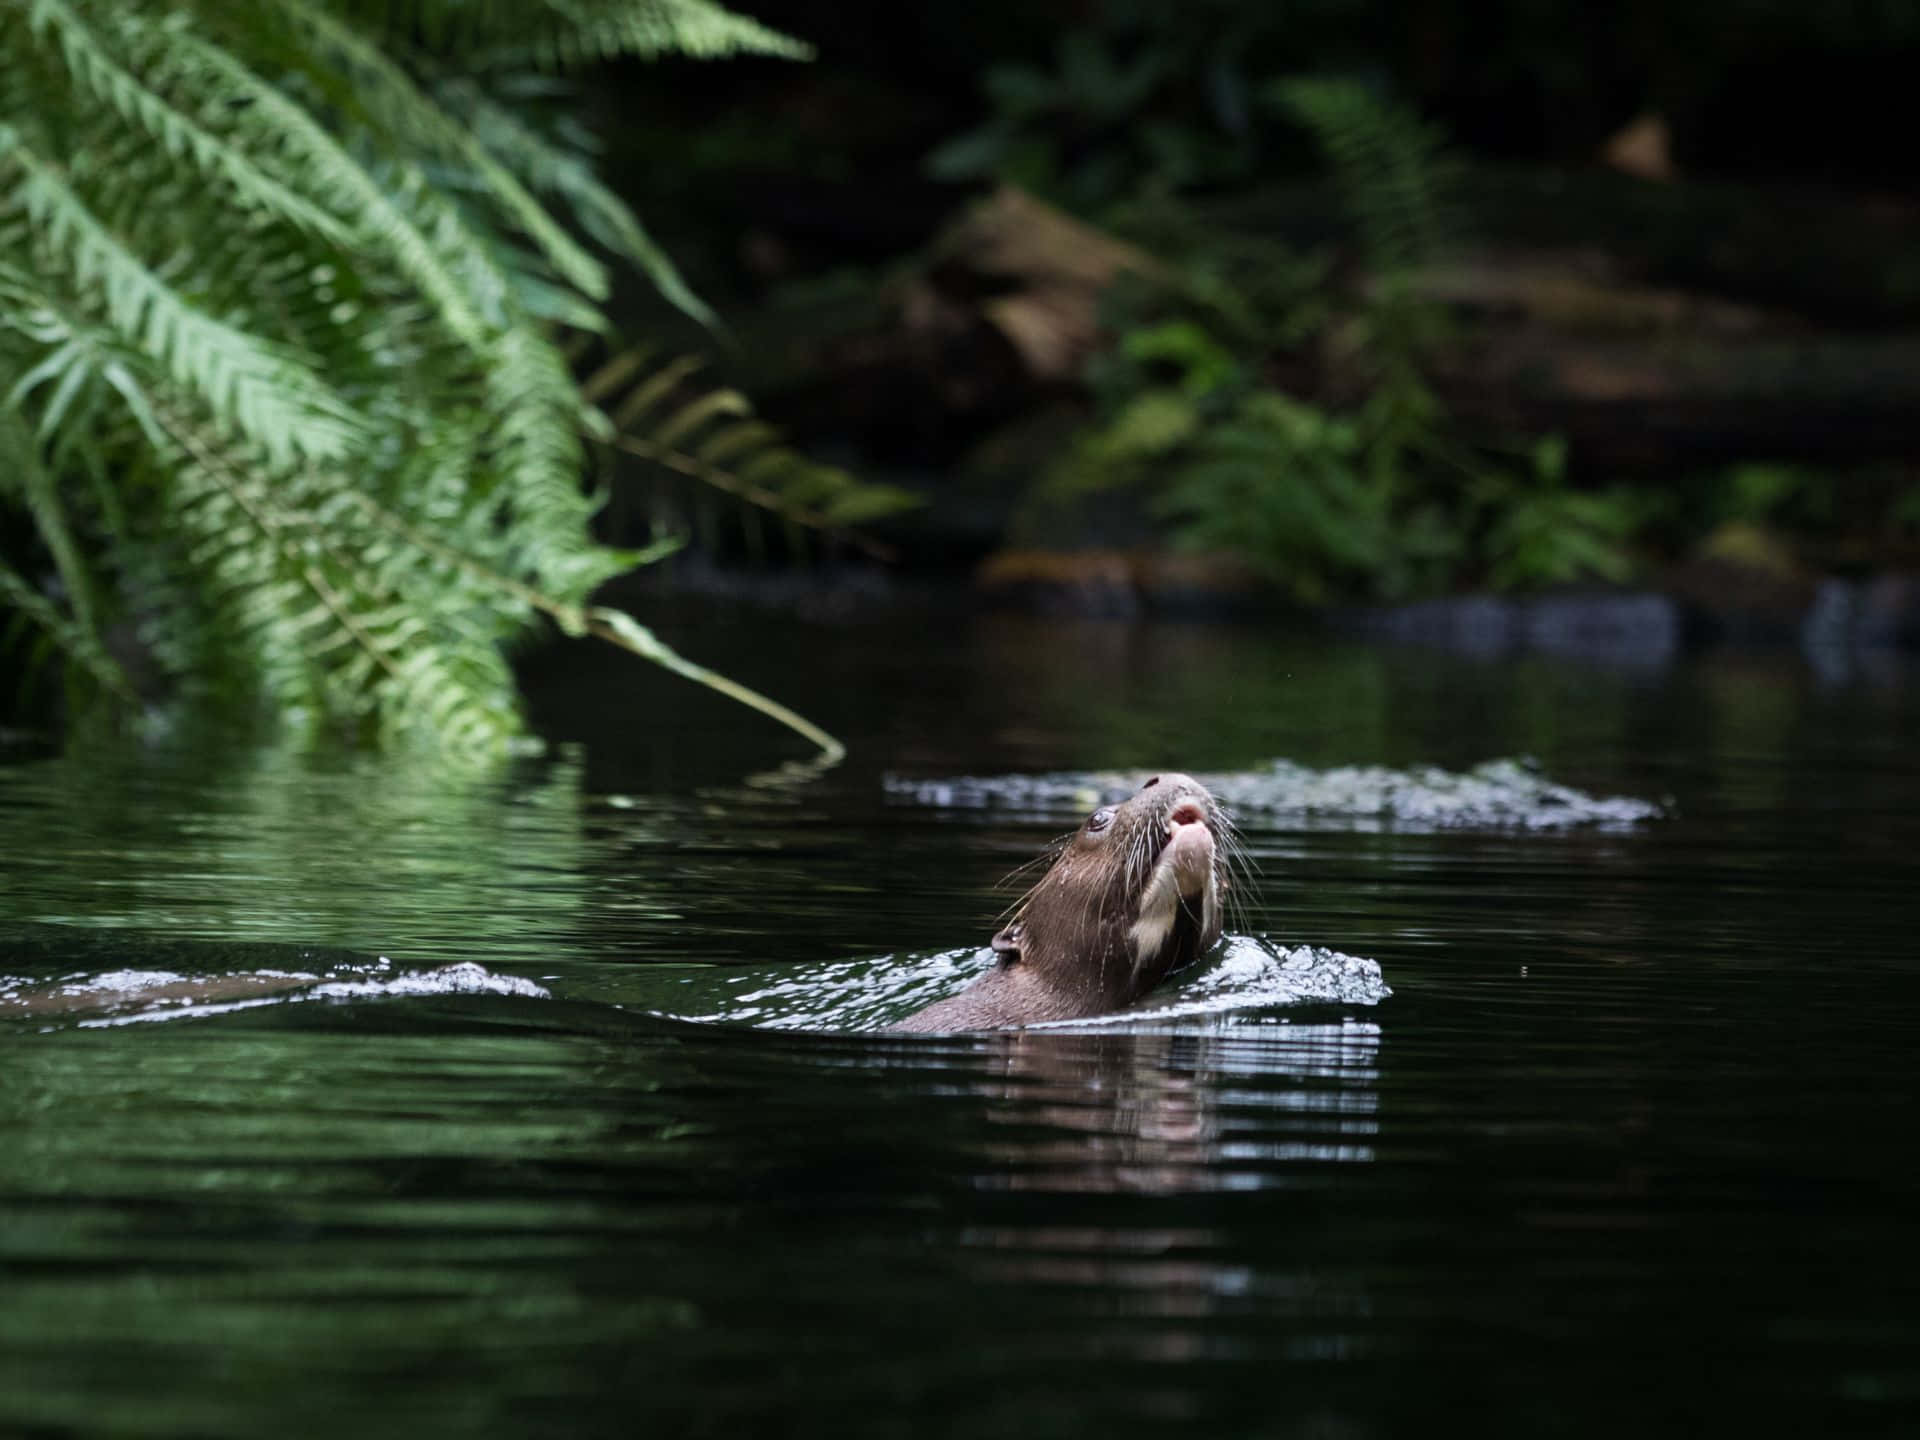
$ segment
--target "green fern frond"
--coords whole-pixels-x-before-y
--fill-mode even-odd
[[[229,186],[241,205],[256,207],[309,230],[336,244],[351,243],[351,234],[334,216],[279,180],[241,148],[198,123],[126,69],[72,7],[59,0],[32,0],[28,13],[27,31],[38,41],[56,50],[78,89],[102,103],[126,121],[144,131],[171,156],[189,162],[202,173]],[[145,29],[135,17],[114,17],[122,20],[121,30],[137,38]]]
[[[257,442],[274,465],[343,459],[355,446],[363,426],[352,408],[317,375],[294,358],[193,307],[99,221],[53,166],[20,142],[17,132],[0,126],[0,176],[10,168],[20,177],[0,207],[18,207],[34,226],[49,263],[64,265],[80,291],[99,306],[115,330],[167,371],[176,382],[194,391],[213,413]],[[15,381],[7,402],[14,405],[58,371],[44,366]]]
[[[514,66],[537,56],[553,67],[569,67],[626,56],[654,59],[676,54],[698,59],[742,54],[762,54],[799,59],[811,56],[811,47],[707,0],[465,0],[457,5],[438,0],[340,0],[339,7],[384,44],[416,39],[437,52],[458,54],[467,62],[501,56]]]
[[[176,469],[177,513],[194,565],[215,579],[206,592],[229,643],[250,650],[281,711],[338,727],[391,730],[422,725],[457,750],[493,749],[517,728],[502,658],[491,634],[445,619],[441,612],[451,594],[472,599],[447,585],[446,567],[366,546],[333,500],[352,497],[356,490],[343,478],[310,472],[290,497],[230,462],[176,417],[167,417],[170,435],[183,453]]]
[[[482,50],[474,57],[482,66],[519,68],[530,64],[553,69],[566,69],[623,57],[650,59],[676,54],[701,60],[751,54],[798,60],[812,59],[812,47],[707,0],[648,0],[644,4],[594,3],[590,0],[567,0],[542,6],[544,13],[536,35]]]
[[[126,703],[136,700],[135,693],[121,666],[108,654],[93,628],[63,613],[51,599],[40,592],[4,562],[0,560],[0,609],[12,608],[18,623],[36,628],[65,661],[77,666],[94,682]],[[0,632],[0,645],[17,638]]]
[[[463,343],[482,344],[489,315],[496,320],[503,314],[507,280],[470,248],[474,239],[443,196],[436,192],[416,165],[396,164],[384,178],[377,177],[301,104],[249,68],[235,54],[177,23],[166,26],[166,63],[179,74],[180,82],[229,112],[255,116],[263,132],[272,137],[281,165],[291,168],[314,198],[352,227],[357,245],[376,247],[398,271],[435,302],[443,322]],[[156,33],[156,22],[135,15],[128,23],[151,36]],[[434,239],[426,231],[432,224],[441,228]]]
[[[508,171],[460,124],[420,88],[412,76],[367,38],[316,0],[261,0],[277,9],[297,33],[330,56],[341,71],[335,85],[351,83],[353,102],[383,126],[416,138],[433,152],[453,160],[469,172],[485,198],[507,219],[528,235],[567,282],[595,300],[606,298],[607,282],[604,269],[571,238]]]
[[[1349,214],[1354,218],[1369,263],[1380,272],[1402,271],[1427,260],[1451,242],[1457,229],[1449,193],[1458,175],[1439,131],[1402,106],[1383,100],[1357,81],[1297,78],[1281,81],[1273,88],[1277,100],[1311,133],[1324,154]]]
[[[669,550],[613,551],[592,540],[585,437],[612,434],[607,416],[584,398],[550,322],[599,331],[606,270],[543,201],[570,206],[585,236],[644,269],[689,313],[705,313],[633,217],[572,150],[548,141],[480,80],[471,56],[518,46],[590,57],[620,25],[668,24],[680,52],[719,46],[732,19],[712,5],[646,0],[411,0],[25,0],[0,9],[0,467],[0,506],[30,523],[7,536],[0,608],[75,673],[125,696],[132,692],[101,637],[129,633],[178,694],[267,708],[298,728],[360,736],[430,733],[455,752],[494,753],[519,724],[504,648],[541,615],[694,676],[698,669],[591,609],[600,582]],[[681,419],[687,445],[723,417],[703,411]],[[750,49],[758,29],[742,20],[731,45]],[[447,52],[468,56],[457,79],[441,73]],[[437,33],[449,44],[432,59],[419,46]]]
[[[0,464],[8,472],[0,480],[0,493],[11,488],[27,510],[54,565],[78,631],[90,635],[96,632],[96,610],[93,579],[74,536],[67,509],[51,476],[42,464],[30,432],[16,412],[0,412]]]
[[[614,355],[583,383],[582,393],[610,414],[611,447],[670,473],[685,476],[801,529],[833,535],[876,558],[892,558],[888,548],[849,527],[919,506],[920,497],[897,487],[860,482],[842,469],[812,461],[787,446],[778,430],[756,418],[750,401],[727,386],[689,392],[685,382],[699,366],[697,358],[685,357],[654,366],[649,351],[639,347]]]
[[[529,187],[564,200],[585,233],[614,254],[637,265],[665,299],[701,325],[716,329],[719,322],[712,310],[689,288],[677,267],[641,225],[631,210],[600,182],[584,159],[547,140],[468,80],[448,80],[436,92],[482,144]]]

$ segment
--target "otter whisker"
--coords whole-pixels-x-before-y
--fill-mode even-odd
[[[1218,811],[1222,854],[1229,883],[1226,887],[1226,906],[1236,932],[1245,933],[1248,922],[1247,898],[1254,892],[1256,869],[1239,829],[1230,813],[1222,809]]]
[[[1050,868],[1073,842],[1075,832],[1069,831],[1050,837],[1045,843],[1040,853],[1016,866],[1001,879],[996,887],[1004,885],[1032,870]]]
[[[1065,840],[1056,839],[1040,854],[1022,863],[1006,873],[996,882],[993,888],[1003,889],[1033,870],[1050,866],[1064,848]]]
[[[1068,832],[1050,840],[1041,854],[1017,867],[1002,878],[996,888],[1007,885],[1025,873],[1039,867],[1045,867],[1041,875],[995,917],[997,925],[1018,917],[1037,895],[1054,866],[1070,845],[1074,837],[1074,832]]]

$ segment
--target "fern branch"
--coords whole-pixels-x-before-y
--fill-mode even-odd
[[[398,676],[399,670],[393,659],[385,653],[295,542],[289,541],[287,523],[273,506],[250,494],[250,489],[178,420],[164,424],[171,439],[196,461],[203,472],[216,480],[275,550],[292,563],[293,570],[305,581],[340,626],[343,632],[388,674]]]
[[[359,416],[312,371],[250,335],[194,309],[96,218],[55,167],[19,141],[18,132],[0,125],[0,162],[10,161],[25,175],[11,197],[38,226],[49,251],[63,256],[74,279],[99,299],[114,327],[201,397],[214,413],[256,441],[275,466],[289,466],[300,460],[341,460],[351,452],[363,427]]]
[[[464,118],[478,140],[530,185],[566,199],[587,234],[616,254],[636,264],[670,303],[704,327],[719,329],[719,318],[690,288],[668,255],[650,236],[627,205],[596,179],[588,165],[546,140],[467,80],[448,80],[437,89],[453,110]]]
[[[63,613],[53,602],[4,562],[0,560],[0,600],[5,600],[21,616],[41,630],[62,654],[78,664],[105,689],[127,703],[137,703],[137,695],[123,668],[106,652],[94,630]]]
[[[224,182],[242,203],[274,214],[335,244],[351,244],[351,234],[335,218],[262,168],[245,152],[181,112],[113,58],[95,33],[64,0],[33,0],[28,17],[28,31],[36,40],[54,45],[71,76],[84,91],[157,141],[171,155],[190,159],[201,171]],[[154,33],[132,16],[132,32]]]
[[[468,345],[484,345],[489,326],[481,317],[489,308],[497,314],[505,280],[493,274],[484,299],[475,294],[471,280],[462,281],[444,258],[451,241],[473,248],[475,236],[448,234],[437,245],[414,220],[401,202],[423,209],[430,189],[415,167],[400,166],[401,187],[392,194],[303,106],[245,66],[232,53],[182,27],[171,27],[170,54],[188,82],[209,92],[214,102],[256,114],[302,171],[303,180],[355,226],[359,240],[376,244],[431,300],[450,331]],[[434,218],[445,219],[437,205]]]
[[[685,659],[625,613],[605,607],[591,607],[586,613],[588,631],[772,718],[817,745],[826,764],[836,763],[845,756],[845,747],[832,736],[782,704],[724,676]]]
[[[1279,82],[1273,93],[1313,136],[1326,157],[1350,214],[1356,221],[1370,264],[1384,272],[1404,270],[1429,258],[1446,244],[1452,229],[1446,193],[1453,172],[1439,133],[1407,109],[1377,97],[1353,80],[1299,78]]]
[[[384,588],[353,561],[315,536],[313,525],[289,514],[225,462],[178,417],[165,416],[167,433],[245,516],[291,577],[316,598],[322,612],[337,627],[339,642],[353,645],[369,664],[387,676],[409,703],[397,714],[424,713],[441,739],[456,749],[477,752],[494,749],[514,725],[511,713],[451,676],[436,646],[408,643],[419,624],[404,596],[391,595],[388,606],[393,622],[384,638],[379,632],[382,613],[364,602]],[[364,599],[359,605],[325,573],[323,560],[352,580]],[[285,623],[290,607],[281,602],[270,616],[270,623]],[[324,654],[326,644],[307,644],[306,654]],[[290,628],[305,628],[297,617]]]
[[[278,10],[296,26],[336,53],[361,80],[355,91],[359,102],[380,111],[402,131],[422,135],[437,150],[464,162],[505,215],[531,238],[566,281],[596,301],[605,298],[608,286],[604,269],[573,241],[517,179],[443,109],[423,93],[404,69],[346,23],[311,0],[272,0]]]
[[[32,528],[0,582],[0,607],[40,648],[127,698],[133,692],[100,642],[104,615],[132,614],[147,650],[184,695],[270,702],[295,723],[430,729],[457,750],[494,750],[518,724],[503,647],[538,615],[640,654],[787,724],[835,758],[833,739],[772,701],[681,658],[628,618],[589,606],[601,580],[670,551],[677,539],[635,553],[598,546],[589,525],[600,497],[584,489],[585,436],[611,441],[615,427],[583,394],[545,319],[597,333],[607,272],[557,218],[570,207],[588,239],[640,267],[688,313],[710,317],[636,220],[573,149],[523,120],[474,75],[473,57],[527,46],[554,61],[617,53],[793,52],[791,43],[704,0],[62,0],[17,0],[0,8],[0,494]],[[780,514],[833,522],[836,506],[889,503],[882,491],[794,457],[731,391],[670,401],[683,370],[671,365],[626,393],[638,433],[777,504]]]
[[[622,434],[612,443],[623,452],[660,464],[806,528],[835,535],[874,560],[892,564],[898,553],[891,547],[848,529],[825,515],[795,505],[771,491],[748,482],[722,468],[676,450],[638,437]]]
[[[769,697],[685,659],[625,613],[606,607],[583,607],[558,600],[497,571],[429,536],[365,495],[354,491],[349,498],[366,514],[416,546],[434,553],[487,583],[509,593],[553,618],[565,633],[572,635],[592,634],[763,713],[816,744],[832,764],[845,756],[844,746],[825,731]],[[663,558],[683,543],[677,537],[666,545],[653,547],[640,558],[647,561]]]
[[[575,0],[549,0],[545,6],[552,20],[545,33],[532,40],[513,42],[484,49],[472,58],[483,68],[516,68],[531,64],[560,70],[623,57],[651,59],[674,53],[704,60],[748,53],[803,61],[812,58],[813,48],[749,18],[731,13],[709,0],[650,0],[647,4],[597,7]]]
[[[869,518],[918,505],[918,498],[893,487],[860,484],[838,469],[806,461],[787,448],[776,430],[753,417],[752,406],[738,391],[723,387],[700,393],[665,415],[659,412],[701,362],[695,357],[682,357],[647,373],[648,351],[638,347],[615,354],[581,384],[583,398],[609,409],[614,449],[686,476],[805,529],[834,535],[877,561],[893,562],[893,549],[849,528],[850,511]]]

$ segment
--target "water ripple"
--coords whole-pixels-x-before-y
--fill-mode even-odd
[[[678,979],[684,997],[661,1008],[677,1019],[793,1030],[869,1030],[894,1024],[920,1007],[957,992],[996,962],[991,950],[970,948],[784,968],[771,982],[763,970]],[[1133,1007],[1105,1016],[1035,1025],[1031,1029],[1146,1027],[1165,1022],[1264,1023],[1279,1009],[1309,1005],[1374,1005],[1392,995],[1376,962],[1316,946],[1283,947],[1253,936],[1228,936],[1206,961]]]

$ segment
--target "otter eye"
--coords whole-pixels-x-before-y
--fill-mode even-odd
[[[1086,823],[1086,827],[1089,832],[1096,833],[1105,829],[1113,822],[1115,811],[1110,807],[1104,807],[1094,812]]]

